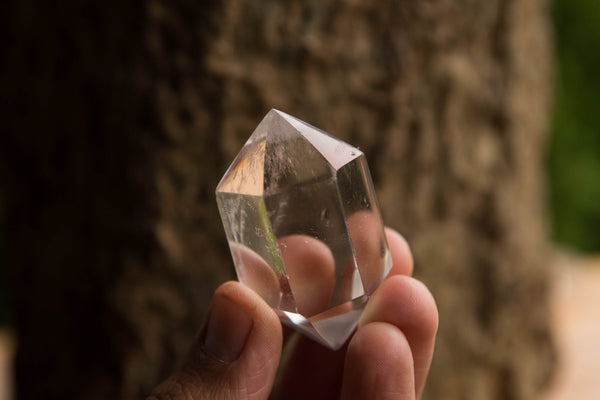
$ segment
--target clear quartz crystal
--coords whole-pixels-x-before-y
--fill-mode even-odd
[[[355,328],[369,297],[387,274],[392,264],[370,175],[364,155],[361,151],[294,117],[273,108],[262,120],[224,175],[216,190],[217,201],[239,280],[259,294],[271,305],[283,322],[330,348],[337,349],[344,344]]]

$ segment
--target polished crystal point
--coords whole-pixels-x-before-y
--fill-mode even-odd
[[[259,294],[271,305],[283,322],[330,348],[337,349],[344,344],[355,328],[369,297],[378,286],[391,267],[391,260],[369,171],[364,155],[361,151],[294,117],[273,109],[264,117],[224,175],[216,190],[217,201],[239,280]]]

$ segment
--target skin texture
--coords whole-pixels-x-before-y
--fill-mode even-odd
[[[394,264],[392,270],[373,295],[351,340],[340,350],[332,351],[282,326],[275,314],[261,298],[248,288],[236,282],[227,282],[217,289],[205,324],[182,367],[153,391],[148,400],[186,400],[207,399],[230,400],[289,399],[331,399],[340,398],[344,400],[373,399],[417,399],[421,396],[431,361],[438,323],[438,312],[433,297],[423,284],[412,278],[413,261],[408,244],[396,231],[385,229]]]

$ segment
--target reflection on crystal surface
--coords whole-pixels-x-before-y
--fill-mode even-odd
[[[366,160],[361,151],[281,111],[271,110],[261,122],[233,162],[217,187],[217,200],[239,280],[257,292],[276,310],[282,321],[332,349],[341,347],[354,330],[370,294],[375,290],[391,267],[391,260]]]

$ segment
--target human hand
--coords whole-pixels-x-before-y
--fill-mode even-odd
[[[227,282],[216,290],[206,323],[182,367],[153,391],[148,400],[189,400],[204,399],[227,400],[296,399],[419,399],[422,392],[431,361],[438,322],[438,313],[433,298],[425,286],[411,277],[413,266],[412,256],[405,240],[393,230],[385,229],[394,265],[387,277],[370,299],[352,338],[341,350],[332,351],[303,336],[282,327],[276,314],[258,295],[238,282]],[[284,355],[280,354],[284,343]]]

